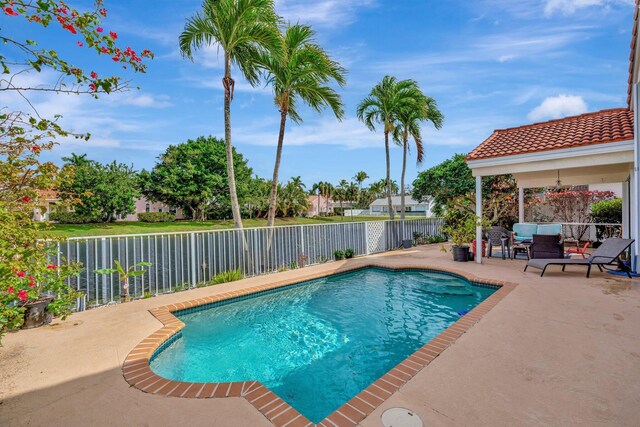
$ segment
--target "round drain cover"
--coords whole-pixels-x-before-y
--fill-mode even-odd
[[[414,412],[404,408],[391,408],[384,412],[381,417],[382,424],[386,427],[423,427],[422,420]]]

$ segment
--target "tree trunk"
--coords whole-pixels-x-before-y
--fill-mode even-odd
[[[287,108],[282,108],[279,134],[275,161],[272,182],[267,223],[267,227],[273,227],[275,220],[277,196],[278,177],[284,138],[287,114]]]
[[[393,210],[392,200],[391,195],[391,190],[390,167],[390,160],[389,137],[389,132],[385,130],[385,142],[386,164],[386,174],[387,194],[388,202],[389,216],[390,220],[394,220],[395,214]]]
[[[233,150],[231,138],[230,105],[232,100],[234,88],[234,82],[231,77],[230,66],[230,58],[229,54],[225,52],[225,75],[223,81],[223,85],[225,90],[224,105],[224,118],[225,136],[227,171],[232,212],[235,228],[243,228],[236,188],[234,167],[233,160]]]
[[[401,177],[401,210],[400,215],[402,220],[406,219],[405,218],[405,174],[406,170],[407,152],[408,137],[405,135],[403,146],[403,161]]]

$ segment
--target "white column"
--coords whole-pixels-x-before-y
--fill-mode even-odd
[[[525,222],[524,211],[524,188],[519,186],[518,189],[518,213],[519,223],[523,223]]]
[[[630,238],[631,233],[630,232],[631,221],[630,218],[630,181],[628,180],[623,182],[622,189],[622,238]]]
[[[631,238],[635,240],[632,250],[632,271],[638,271],[638,266],[640,251],[640,241],[639,237],[640,223],[640,197],[638,197],[638,191],[640,191],[640,148],[639,137],[640,133],[639,129],[640,125],[639,96],[639,87],[637,82],[633,87],[634,118],[635,122],[634,133],[634,159],[633,172],[631,176],[630,200],[631,204]]]
[[[482,218],[482,176],[476,176],[476,215],[478,218]],[[481,265],[482,259],[482,227],[477,225],[476,230],[476,254],[475,258],[477,263]]]

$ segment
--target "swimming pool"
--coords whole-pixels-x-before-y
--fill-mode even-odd
[[[258,380],[313,422],[319,422],[460,318],[460,314],[472,309],[494,292],[496,288],[477,286],[464,279],[443,273],[408,270],[393,271],[376,267],[370,267],[346,273],[319,278],[259,295],[252,295],[230,303],[226,301],[173,313],[186,324],[179,338],[157,350],[151,361],[151,369],[162,377],[177,381],[204,382],[233,382]]]

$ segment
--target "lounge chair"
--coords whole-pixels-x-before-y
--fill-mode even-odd
[[[615,262],[622,253],[630,247],[635,240],[631,239],[609,238],[603,242],[601,246],[596,249],[591,256],[586,259],[533,259],[529,260],[524,270],[531,266],[542,270],[541,277],[545,274],[546,268],[550,265],[561,265],[564,272],[567,265],[582,265],[587,266],[587,273],[586,277],[589,278],[592,266],[595,265],[603,272],[603,265],[609,265]],[[631,278],[630,272],[627,269],[626,274]]]

